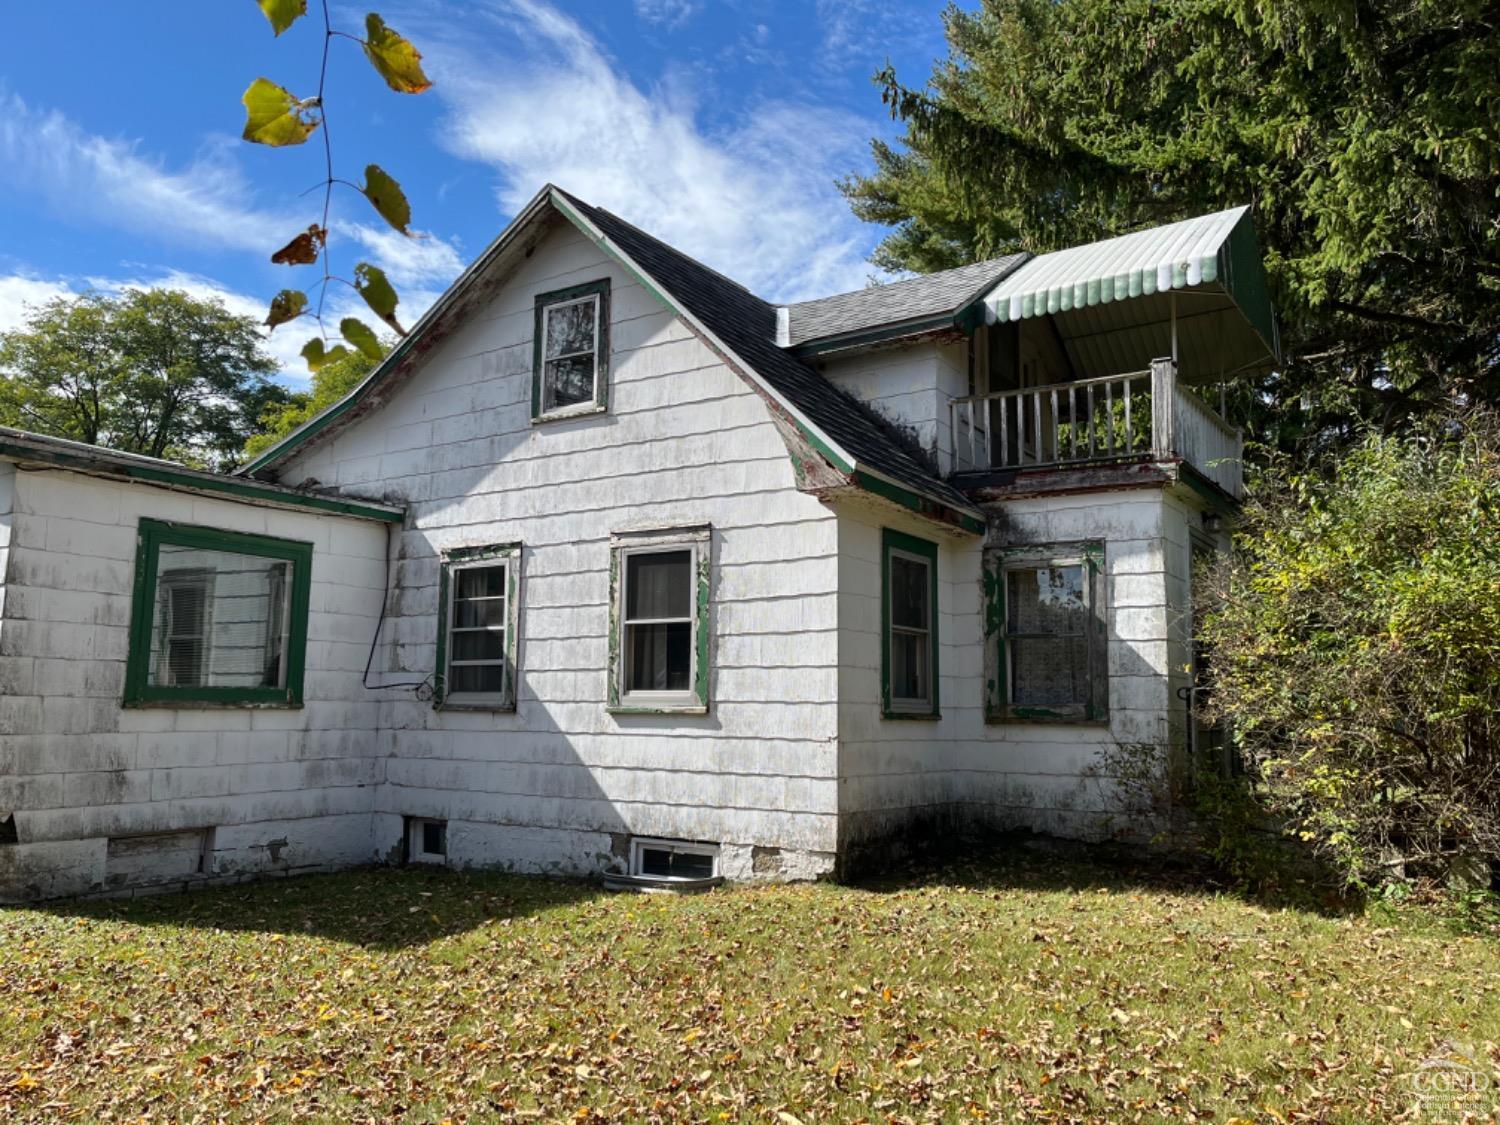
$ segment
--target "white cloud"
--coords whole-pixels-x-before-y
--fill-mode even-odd
[[[644,21],[651,24],[664,25],[670,29],[680,26],[688,21],[699,9],[699,5],[690,0],[636,0],[634,5],[637,16]]]
[[[89,133],[58,111],[33,108],[18,96],[0,89],[0,183],[36,194],[61,213],[81,215],[141,233],[235,249],[264,251],[290,228],[283,216],[245,205],[251,192],[224,146],[210,147],[186,166],[176,171],[141,153],[135,142],[109,139]]]
[[[117,228],[227,249],[249,251],[261,259],[306,223],[288,215],[245,205],[252,192],[227,147],[211,147],[181,170],[173,171],[129,141],[111,140],[89,133],[57,111],[37,110],[15,95],[0,89],[0,182],[35,193],[60,211],[80,213]],[[434,283],[441,289],[461,271],[463,263],[453,245],[426,232],[409,239],[390,229],[335,220],[336,233],[355,240],[398,286],[417,287],[404,304],[430,305]],[[306,276],[288,276],[287,284],[308,284]],[[12,287],[26,279],[16,275]]]
[[[799,299],[862,287],[872,270],[864,260],[871,237],[850,212],[834,186],[836,176],[863,161],[870,123],[842,111],[790,102],[747,104],[730,127],[712,131],[701,124],[695,107],[676,86],[645,91],[630,80],[576,22],[549,6],[529,0],[513,0],[472,11],[470,21],[487,16],[500,34],[485,37],[469,22],[462,39],[437,19],[423,31],[423,43],[438,79],[435,89],[452,111],[441,139],[458,155],[490,163],[501,175],[497,196],[504,211],[514,214],[548,180],[635,223],[771,299]],[[486,39],[520,47],[516,57],[485,56],[474,43]]]
[[[388,274],[394,284],[412,286],[430,285],[436,282],[446,287],[464,267],[464,262],[453,245],[427,232],[416,232],[415,237],[407,237],[392,229],[354,223],[336,224],[336,232],[353,239],[363,247],[372,261]]]
[[[65,283],[24,274],[15,274],[8,276],[0,276],[0,332],[9,331],[22,326],[32,310],[55,298],[70,295],[73,291]]]

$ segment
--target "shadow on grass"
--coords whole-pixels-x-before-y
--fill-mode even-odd
[[[1152,851],[1138,846],[1085,843],[1019,833],[970,840],[918,854],[887,871],[861,874],[850,884],[877,894],[924,887],[958,886],[970,889],[1068,893],[1105,890],[1128,893],[1226,896],[1269,909],[1290,909],[1325,917],[1340,917],[1359,912],[1364,905],[1356,898],[1333,892],[1328,882],[1312,878],[1252,888],[1238,884],[1206,862],[1190,856]]]
[[[370,948],[394,950],[463,934],[497,920],[517,920],[583,903],[606,893],[597,884],[583,880],[413,868],[367,867],[338,873],[264,879],[232,886],[132,898],[52,902],[30,908],[59,917],[119,921],[137,925],[187,927],[236,932],[309,935]]]

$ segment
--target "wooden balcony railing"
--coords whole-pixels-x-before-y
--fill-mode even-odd
[[[1197,394],[1177,381],[1175,363],[1160,359],[1148,370],[952,400],[948,467],[951,473],[1017,468],[1048,467],[1127,460],[1183,458],[1234,498],[1243,495],[1243,436],[1216,414]]]

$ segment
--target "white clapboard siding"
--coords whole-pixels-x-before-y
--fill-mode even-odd
[[[940,721],[886,720],[880,716],[880,523],[851,511],[840,514],[839,681],[840,837],[851,849],[928,817],[957,827],[1024,828],[1084,837],[1106,833],[1119,803],[1105,751],[1116,744],[1181,742],[1181,705],[1172,693],[1181,678],[1168,672],[1188,660],[1185,628],[1187,525],[1201,516],[1186,501],[1154,489],[1007,501],[993,532],[1009,545],[1104,540],[1110,712],[1108,725],[985,723],[980,544],[944,542],[939,552]],[[885,526],[933,539],[920,525],[891,520]]]
[[[440,553],[452,547],[523,543],[518,700],[515,714],[437,710],[407,690],[388,691],[384,723],[393,732],[376,829],[377,850],[399,844],[401,815],[450,819],[450,862],[507,865],[526,870],[590,871],[611,860],[598,841],[630,833],[802,850],[813,872],[830,870],[836,845],[838,639],[836,517],[796,488],[788,454],[763,401],[658,300],[569,228],[550,233],[529,260],[376,412],[286,465],[280,475],[289,484],[311,476],[357,495],[403,497],[411,514],[396,549],[395,584],[376,677],[419,679],[435,671]],[[712,526],[711,703],[708,716],[612,716],[606,711],[610,534],[620,529],[707,523]],[[611,354],[608,413],[533,425],[530,413],[534,296],[609,277]]]
[[[204,875],[229,877],[261,870],[315,869],[371,859],[369,827],[379,766],[372,746],[381,703],[359,684],[380,608],[387,536],[383,527],[366,521],[259,507],[57,471],[0,472],[0,506],[5,529],[4,618],[0,633],[0,814],[15,813],[20,844],[10,846],[0,868],[0,896],[33,888],[55,894],[102,890],[108,838],[213,829]],[[308,649],[301,710],[122,708],[137,531],[142,517],[277,536],[314,543]],[[227,602],[216,626],[227,636],[240,629]]]

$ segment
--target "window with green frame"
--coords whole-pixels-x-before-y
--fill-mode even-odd
[[[885,718],[940,718],[937,544],[891,529],[882,529],[882,710]]]
[[[709,703],[709,674],[710,528],[703,526],[615,534],[611,539],[608,707],[615,713],[706,713]]]
[[[609,355],[609,313],[610,281],[606,279],[541,294],[535,298],[532,409],[533,422],[604,411],[607,407]]]
[[[440,574],[435,704],[441,707],[512,711],[516,706],[521,544],[511,544],[455,548],[443,553]]]
[[[301,706],[312,558],[312,543],[143,519],[139,525],[124,703],[128,706],[227,705]]]
[[[996,550],[986,553],[986,717],[993,722],[1104,722],[1108,716],[1108,655],[1103,573],[1104,551],[1102,543],[1094,541]]]

